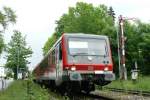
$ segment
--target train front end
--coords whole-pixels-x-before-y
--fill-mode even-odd
[[[82,90],[89,91],[95,90],[94,89],[94,84],[96,84],[102,86],[106,85],[116,78],[113,72],[113,65],[112,60],[110,47],[109,40],[107,36],[94,35],[82,34],[68,34],[64,36],[63,43],[63,50],[62,50],[64,55],[63,56],[63,63],[64,77],[66,76],[70,76],[67,78],[71,81],[76,82],[80,82]]]

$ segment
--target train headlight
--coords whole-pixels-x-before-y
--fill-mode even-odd
[[[72,71],[75,71],[76,69],[75,65],[74,67],[73,65],[71,68]]]
[[[67,70],[70,68],[68,67],[64,68]]]
[[[104,71],[108,71],[108,67],[106,67],[105,66]]]

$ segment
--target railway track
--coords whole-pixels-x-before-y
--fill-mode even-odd
[[[115,99],[120,100],[140,100],[138,99],[143,100],[150,100],[150,92],[148,91],[143,91],[127,90],[123,89],[109,88],[108,87],[106,88],[106,87],[102,89],[104,90],[94,90],[96,91],[89,93],[91,94],[87,94],[83,92],[78,93],[72,92],[71,91],[66,94],[66,92],[63,92],[63,95],[61,91],[59,91],[59,89],[54,90],[53,92],[57,95],[61,95],[62,98],[66,97],[67,99],[64,100],[117,100]],[[55,100],[54,98],[53,100]]]
[[[150,97],[150,91],[146,91],[132,90],[123,89],[111,88],[106,87],[103,89],[105,89],[115,92],[121,92],[130,94],[139,95],[146,96]]]
[[[70,97],[69,96],[70,100],[115,100],[107,97],[106,97],[95,94],[91,93],[92,94],[87,94],[83,92],[79,93],[73,94],[74,95]]]
[[[67,94],[63,95],[58,91],[54,93],[57,95],[61,95],[62,98],[66,97],[67,98],[62,100],[150,100],[150,96],[149,98],[148,95],[144,96],[140,94],[136,91],[136,93],[134,90],[134,94],[132,91],[132,94],[130,90],[130,92],[121,91],[121,89],[116,89],[112,88],[114,89],[110,88],[112,89],[108,91],[109,90],[94,90],[96,91],[89,93],[91,94],[87,94],[83,92],[79,93],[75,93],[71,92]],[[144,95],[149,93],[145,92]],[[54,98],[53,100],[55,100]],[[59,100],[58,98],[57,100]]]
[[[63,94],[58,90],[52,92],[55,93],[57,95],[61,96],[63,98],[67,98],[64,100],[116,100],[114,99],[113,99],[109,97],[100,95],[93,92],[89,94],[88,94],[84,92],[77,93],[73,92],[67,93],[66,92]],[[55,100],[54,98],[53,100]]]

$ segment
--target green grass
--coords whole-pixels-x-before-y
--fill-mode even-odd
[[[50,100],[50,98],[55,98],[57,100],[55,97],[52,96],[55,95],[51,93],[46,89],[42,88],[38,85],[29,80],[24,80],[26,81],[19,80],[21,81],[14,81],[6,90],[2,91],[0,91],[0,100]]]
[[[148,77],[141,77],[135,82],[134,82],[131,80],[124,81],[116,80],[109,84],[110,85],[104,86],[107,87],[115,88],[124,89],[139,90],[144,91],[150,91],[150,77],[146,76]]]
[[[58,94],[54,92],[48,91],[50,90],[43,88],[45,87],[41,88],[38,84],[33,83],[31,79],[29,80],[22,80],[14,81],[6,90],[2,91],[0,91],[0,100],[68,100],[67,97],[64,97],[59,94]]]

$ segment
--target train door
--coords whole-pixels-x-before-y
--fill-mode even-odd
[[[61,43],[58,43],[56,47],[56,83],[59,84],[61,83],[62,75],[62,68],[63,70],[62,65],[62,56]]]

